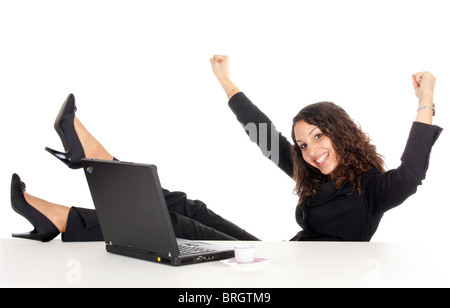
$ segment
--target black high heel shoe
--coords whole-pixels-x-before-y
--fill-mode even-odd
[[[11,205],[14,211],[28,220],[34,227],[33,231],[26,233],[13,233],[12,236],[17,238],[21,238],[46,242],[50,241],[60,234],[60,232],[52,222],[32,206],[25,200],[24,193],[26,189],[26,185],[21,180],[17,174],[14,174],[12,178],[11,187]]]
[[[74,122],[75,114],[77,110],[75,103],[75,98],[73,94],[70,94],[63,104],[54,123],[54,127],[60,138],[63,144],[65,151],[64,153],[56,151],[47,147],[45,149],[50,153],[72,169],[78,169],[82,167],[81,160],[86,156],[78,136],[75,131]]]

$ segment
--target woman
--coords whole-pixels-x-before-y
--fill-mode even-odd
[[[305,107],[294,119],[292,127],[293,146],[287,139],[277,132],[271,122],[234,84],[229,77],[229,59],[225,56],[214,56],[210,61],[215,75],[227,94],[230,107],[240,122],[246,126],[252,122],[258,131],[257,136],[268,136],[267,140],[254,139],[258,145],[269,145],[272,153],[277,148],[276,164],[297,183],[295,189],[299,197],[296,218],[302,229],[292,240],[334,240],[369,241],[374,233],[384,212],[398,205],[415,192],[425,175],[430,152],[442,129],[431,125],[434,112],[433,97],[435,79],[429,72],[413,74],[413,85],[419,101],[419,109],[402,160],[402,165],[397,169],[384,172],[383,162],[368,139],[341,108],[329,102],[323,102]],[[63,241],[102,241],[102,236],[95,211],[78,208],[70,208],[45,201],[27,194],[25,188],[18,175],[13,175],[11,190],[12,206],[14,210],[29,220],[36,229],[30,233],[13,236],[48,241],[62,233]],[[257,240],[257,238],[212,212],[200,201],[189,200],[184,193],[163,190],[177,237],[192,239],[215,240]],[[106,159],[115,159],[86,129],[75,115],[76,108],[73,95],[69,95],[55,122],[55,127],[67,152],[62,153],[46,149],[72,169],[80,168],[80,160],[84,157]],[[269,136],[278,135],[278,144],[272,144]]]
[[[388,210],[400,204],[417,191],[418,186],[425,177],[431,148],[443,129],[431,125],[435,110],[433,102],[433,94],[436,79],[430,72],[421,72],[411,76],[415,93],[419,100],[416,120],[412,126],[409,138],[399,168],[385,172],[383,162],[368,138],[350,118],[344,110],[330,102],[322,102],[305,107],[293,119],[292,132],[293,146],[280,133],[271,131],[275,129],[268,117],[259,110],[235,85],[229,78],[229,60],[227,56],[215,56],[210,61],[216,76],[230,99],[229,106],[246,128],[249,123],[266,123],[266,125],[256,125],[252,127],[269,129],[261,135],[266,136],[279,135],[277,165],[296,182],[295,191],[300,199],[296,209],[296,219],[302,230],[291,240],[326,240],[369,241],[375,232],[384,213]],[[270,144],[270,140],[265,140],[262,144]],[[258,146],[261,140],[257,139]],[[277,145],[271,144],[272,148]]]

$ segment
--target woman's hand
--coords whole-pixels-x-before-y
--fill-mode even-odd
[[[214,75],[217,77],[220,83],[227,95],[228,99],[229,99],[237,93],[241,92],[230,79],[229,76],[229,57],[224,55],[214,55],[214,57],[210,59],[210,63],[211,63]]]
[[[433,99],[434,87],[435,87],[436,79],[430,72],[420,72],[413,75],[412,76],[412,80],[415,93],[415,94],[419,99],[419,100],[420,105],[422,101],[426,100]]]
[[[214,57],[210,59],[210,63],[211,63],[214,75],[220,80],[229,79],[229,57],[224,55],[214,55]]]

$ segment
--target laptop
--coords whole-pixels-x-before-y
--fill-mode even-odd
[[[176,238],[155,165],[141,164],[125,162],[88,159],[83,159],[82,163],[106,245],[106,250],[110,253],[176,266],[215,261],[235,257],[233,248]]]

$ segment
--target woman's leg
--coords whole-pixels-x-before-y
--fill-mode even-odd
[[[211,240],[229,240],[233,239],[244,240],[257,240],[257,238],[211,211],[206,206],[203,202],[196,200],[188,200],[186,194],[178,192],[171,192],[164,190],[166,201],[176,236],[181,238]],[[102,241],[103,237],[95,210],[85,209],[72,207],[72,208],[57,204],[52,203],[25,193],[24,197],[29,204],[50,220],[63,235],[63,241]],[[80,142],[86,157],[96,159],[111,160],[115,159],[103,146],[85,127],[75,115],[73,118],[67,117],[60,120],[67,122],[60,125],[64,127],[71,127],[67,121],[73,121],[73,127]]]
[[[184,192],[171,192],[164,189],[164,194],[176,236],[182,238],[196,240],[258,240],[256,237],[218,215],[208,209],[204,203],[198,200],[189,200]],[[63,237],[63,241],[79,241],[87,238],[91,239],[102,240],[101,232],[95,211],[77,208],[72,208],[69,217],[69,227],[67,232]],[[114,158],[89,132],[79,120],[75,117],[74,122],[76,131],[87,157],[100,159],[113,160]]]
[[[15,175],[12,182],[12,194],[17,198],[12,198],[12,206],[14,210],[30,221],[34,225],[35,229],[32,233],[34,239],[38,239],[47,241],[53,239],[59,232],[63,234],[62,237],[63,241],[102,241],[103,238],[99,224],[94,210],[76,208],[72,208],[62,205],[53,203],[29,194],[25,190],[25,184],[21,183],[20,178]],[[76,116],[71,120],[67,117],[62,119],[64,127],[71,127],[67,121],[73,121],[73,127],[87,157],[92,158],[108,160],[113,160],[114,158],[89,132],[79,120]],[[32,238],[27,234],[16,234],[14,236]],[[39,230],[44,233],[50,234],[37,234]],[[35,224],[40,225],[37,229]]]
[[[257,240],[259,239],[208,209],[204,203],[198,200],[189,200],[184,192],[173,192],[163,189],[164,195],[176,237],[181,238],[195,240]],[[62,236],[63,242],[96,241],[103,241],[103,237],[96,212],[95,210],[72,207],[68,216],[67,225],[65,232]]]
[[[98,159],[109,160],[113,160],[114,158],[103,146],[96,138],[92,136],[82,123],[81,123],[76,116],[74,119],[74,125],[76,133],[80,140],[82,146],[87,158]]]
[[[232,239],[237,240],[259,240],[259,239],[219,215],[208,209],[205,203],[199,200],[194,200],[188,199],[186,194],[182,192],[173,192],[163,189],[163,191],[167,206],[171,215],[173,225],[178,237],[196,240],[228,240]]]
[[[103,241],[103,237],[95,210],[72,207],[72,208],[63,205],[52,203],[24,192],[24,197],[27,202],[52,222],[62,235],[62,240],[65,242],[101,241]]]
[[[24,197],[26,201],[45,216],[53,223],[60,233],[64,233],[66,230],[67,222],[67,218],[71,209],[65,206],[53,203],[47,201],[31,195],[25,192],[24,193]]]
[[[75,207],[72,207],[68,216],[66,232],[62,234],[62,238],[63,242],[75,242],[98,241],[104,241],[103,236],[98,219],[96,211],[91,209],[87,209]]]

